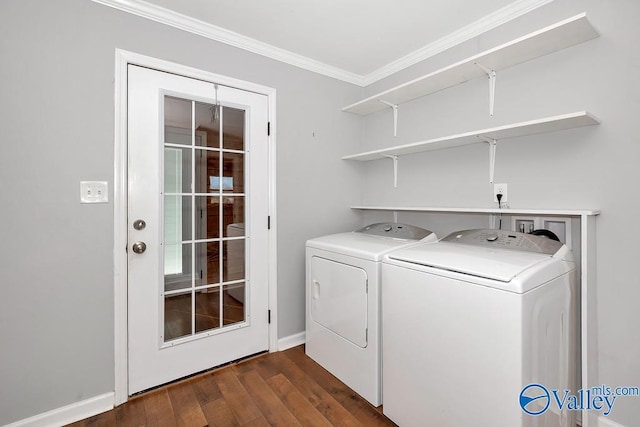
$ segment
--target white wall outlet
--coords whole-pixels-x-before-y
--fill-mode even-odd
[[[500,202],[505,204],[508,200],[507,187],[507,183],[501,183],[495,184],[494,182],[493,201],[497,203],[498,203],[497,194],[502,194],[502,198]]]
[[[81,181],[80,183],[81,203],[108,203],[108,183],[103,181]]]

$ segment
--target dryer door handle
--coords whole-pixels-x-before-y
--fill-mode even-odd
[[[320,283],[316,280],[314,278],[313,283],[313,299],[319,299],[320,295]]]

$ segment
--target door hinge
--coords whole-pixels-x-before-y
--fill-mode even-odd
[[[268,216],[267,227],[268,225],[268,230],[272,229],[271,228],[271,223],[270,216]]]
[[[267,135],[270,136],[270,122],[268,122],[267,125]]]
[[[200,270],[200,279],[204,278],[203,277],[203,270]]]
[[[271,310],[268,310],[268,324],[272,323],[271,322]]]

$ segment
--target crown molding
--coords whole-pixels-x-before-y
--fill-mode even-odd
[[[367,86],[471,39],[555,0],[517,0],[509,5],[417,50],[366,75],[360,75],[257,40],[237,33],[141,0],[91,0],[91,1],[166,25],[198,35],[297,67],[362,87]]]
[[[363,76],[324,63],[260,41],[191,17],[177,13],[165,8],[151,4],[142,0],[90,0],[97,3],[185,31],[276,60],[310,71],[363,87]]]
[[[418,63],[436,55],[446,50],[480,35],[508,22],[526,14],[555,0],[518,0],[458,30],[400,58],[364,76],[363,75],[364,86],[367,86]]]

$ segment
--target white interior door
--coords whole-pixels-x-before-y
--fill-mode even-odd
[[[267,96],[140,67],[129,65],[128,70],[128,267],[128,393],[132,394],[223,363],[268,349],[268,183]]]

